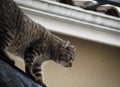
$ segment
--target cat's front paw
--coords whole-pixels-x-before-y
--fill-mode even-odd
[[[44,82],[43,82],[41,77],[39,77],[38,76],[37,81],[42,87],[47,87]]]
[[[43,83],[40,85],[43,87],[48,87]]]

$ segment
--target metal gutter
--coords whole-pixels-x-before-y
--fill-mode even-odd
[[[99,13],[94,12],[86,10],[84,10],[80,8],[67,5],[66,5],[59,3],[51,1],[39,0],[13,0],[17,2],[17,3],[25,13],[29,16],[34,20],[37,22],[42,24],[46,26],[45,27],[53,31],[62,33],[77,37],[94,41],[108,44],[120,47],[120,18],[110,16]],[[47,21],[51,21],[54,22],[57,27],[53,26],[50,25],[53,25],[49,22]],[[66,28],[70,27],[69,28],[69,29]]]

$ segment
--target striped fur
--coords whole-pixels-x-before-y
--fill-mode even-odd
[[[26,71],[28,74],[33,76],[42,83],[44,87],[46,87],[45,86],[42,80],[41,67],[42,63],[45,61],[52,60],[64,66],[65,67],[70,67],[72,66],[72,62],[74,59],[74,51],[75,47],[71,45],[68,41],[65,41],[58,37],[53,34],[47,30],[41,25],[36,23],[33,21],[22,12],[18,6],[17,8],[17,6],[13,0],[0,0],[0,49],[2,49],[11,53],[24,59],[25,63],[25,67]]]

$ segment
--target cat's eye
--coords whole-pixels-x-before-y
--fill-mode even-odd
[[[66,47],[67,50],[70,50],[70,47]]]

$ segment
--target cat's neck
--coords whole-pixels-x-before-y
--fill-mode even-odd
[[[57,57],[58,57],[60,50],[60,48],[61,44],[65,41],[53,34],[52,35],[52,43],[51,41],[52,45],[51,43],[51,49],[50,53],[51,57],[50,59],[55,60],[56,58]]]

